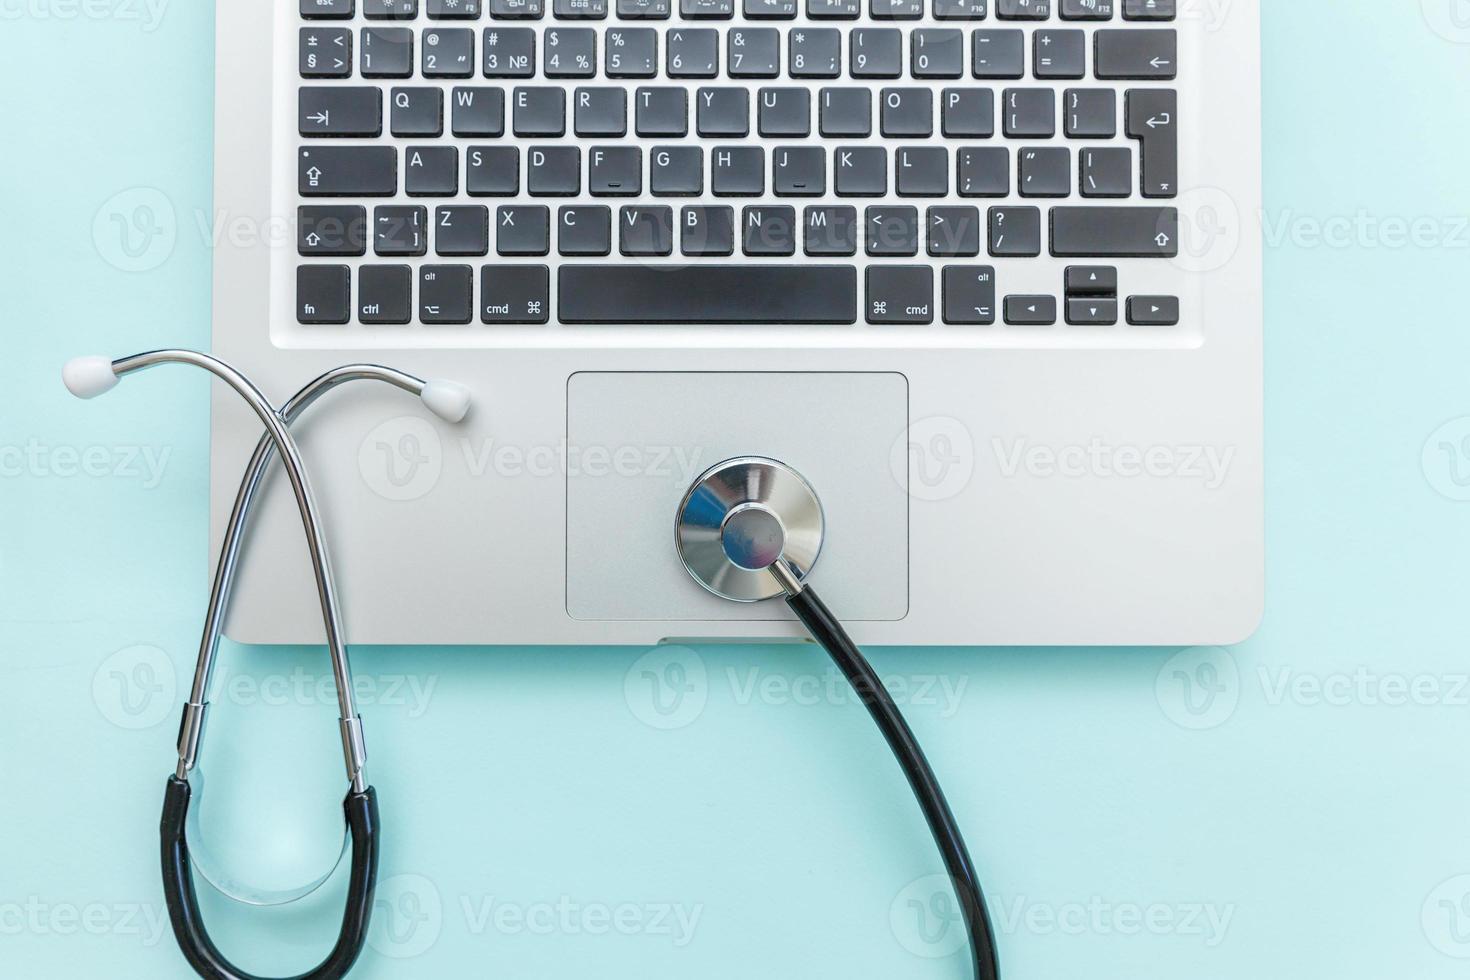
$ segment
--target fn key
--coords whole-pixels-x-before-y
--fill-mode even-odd
[[[298,268],[296,302],[298,321],[303,324],[347,324],[351,318],[350,271],[346,265],[306,265]]]

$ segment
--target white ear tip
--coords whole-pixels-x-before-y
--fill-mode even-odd
[[[471,394],[468,388],[456,382],[444,380],[431,380],[425,384],[421,397],[423,402],[434,414],[452,423],[458,423],[467,415],[471,404]]]
[[[74,396],[85,399],[93,398],[108,391],[118,383],[118,377],[114,371],[111,360],[102,356],[81,356],[73,359],[66,363],[62,372],[63,380],[67,388]]]

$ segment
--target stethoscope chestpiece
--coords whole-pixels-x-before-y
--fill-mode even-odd
[[[772,569],[781,560],[801,580],[807,576],[818,559],[822,547],[825,523],[822,505],[811,485],[791,467],[774,459],[753,456],[729,459],[706,470],[691,486],[679,505],[676,522],[676,541],[681,560],[692,577],[711,593],[737,602],[755,602],[787,594],[789,589]]]

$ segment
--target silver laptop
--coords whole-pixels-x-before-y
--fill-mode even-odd
[[[1225,644],[1250,634],[1263,606],[1261,243],[1248,229],[1260,207],[1259,5],[1198,0],[269,0],[218,5],[216,209],[241,229],[216,252],[213,349],[262,378],[279,399],[328,366],[366,359],[468,384],[477,401],[464,424],[445,425],[389,391],[359,389],[322,402],[299,424],[336,545],[351,640],[379,644],[623,644],[797,636],[783,604],[732,604],[707,593],[684,573],[673,541],[674,508],[701,471],[731,456],[774,456],[804,475],[823,502],[828,536],[813,579],[863,644]],[[228,632],[246,642],[311,642],[318,627],[297,518],[278,484],[260,512]],[[214,537],[217,541],[258,425],[223,393],[213,402]]]

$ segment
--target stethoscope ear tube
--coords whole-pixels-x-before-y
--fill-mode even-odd
[[[202,977],[212,980],[262,980],[233,966],[212,942],[205,928],[198,904],[185,830],[191,795],[190,783],[175,776],[169,776],[160,825],[161,860],[166,904],[176,939],[189,964]],[[350,971],[365,946],[376,885],[379,851],[379,819],[375,791],[370,785],[362,791],[350,791],[344,802],[345,817],[352,841],[351,871],[347,902],[338,939],[329,956],[316,968],[291,980],[339,980]]]

